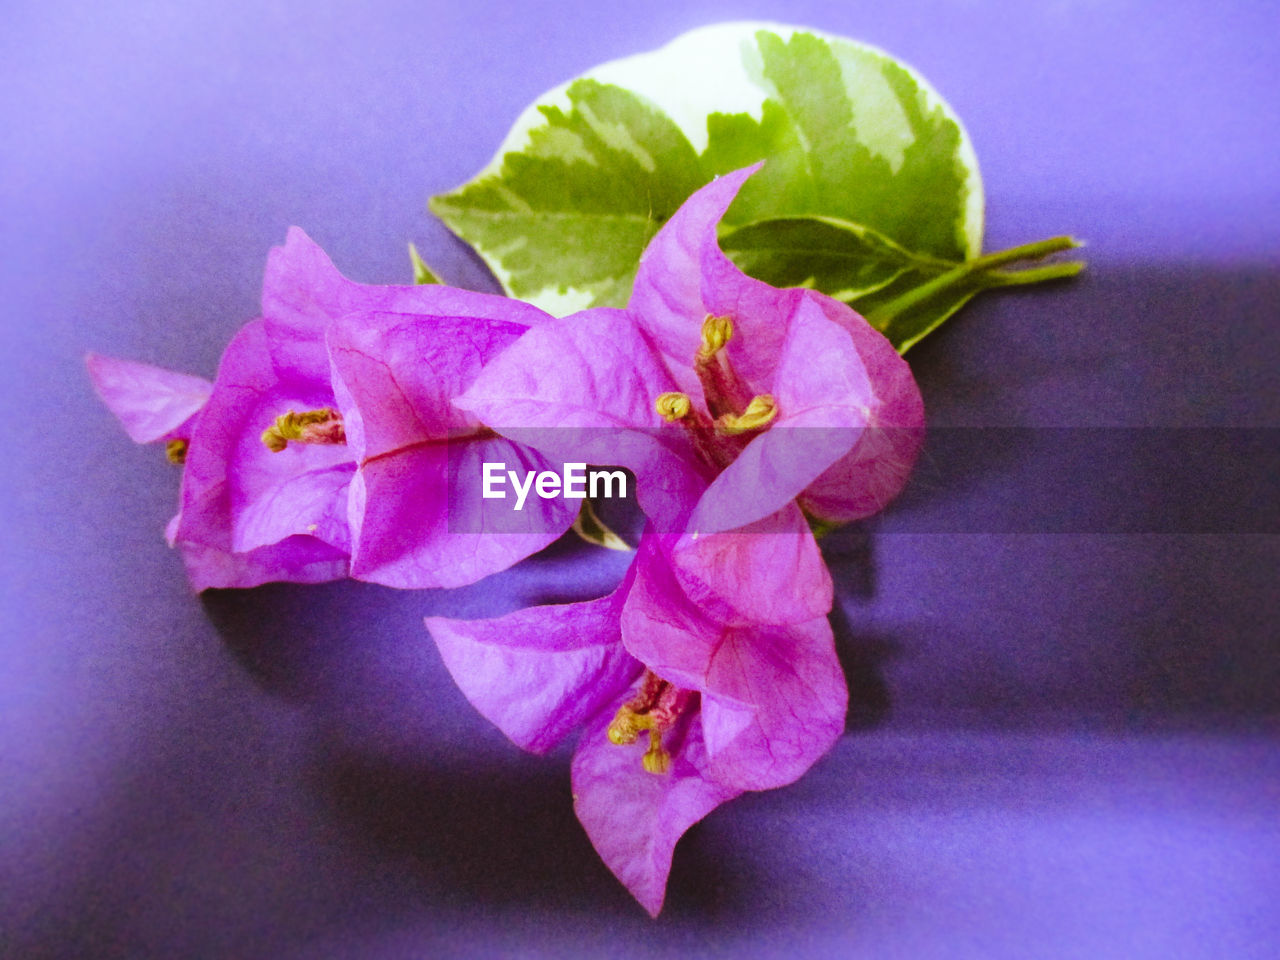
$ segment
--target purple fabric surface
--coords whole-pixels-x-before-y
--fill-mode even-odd
[[[1058,460],[1033,444],[968,444],[955,464],[924,448],[920,488],[884,528],[849,529],[825,545],[837,589],[837,638],[853,698],[849,735],[799,784],[721,807],[679,844],[663,917],[651,922],[597,860],[570,809],[568,754],[526,758],[476,714],[450,682],[421,618],[495,616],[531,603],[601,595],[621,577],[628,558],[559,542],[520,568],[454,592],[405,593],[363,584],[273,586],[194,599],[162,535],[179,479],[156,448],[135,448],[94,396],[82,362],[87,350],[211,376],[226,341],[256,311],[265,253],[297,223],[360,282],[405,282],[409,239],[450,282],[492,291],[482,266],[423,212],[427,195],[456,186],[485,163],[519,110],[538,93],[603,60],[651,48],[698,24],[749,17],[802,23],[868,40],[915,64],[955,106],[975,141],[987,188],[989,249],[1069,230],[1089,240],[1090,273],[1068,286],[982,299],[910,354],[932,427],[1214,428],[1232,458],[1232,428],[1280,429],[1279,35],[1267,4],[925,3],[750,2],[497,4],[232,3],[9,3],[0,35],[0,254],[3,463],[0,467],[0,956],[31,957],[733,956],[738,957],[1272,957],[1279,938],[1280,651],[1280,541],[1271,525],[1249,526],[1266,488],[1228,489],[1216,521],[1151,533],[1106,520],[1113,505],[1175,519],[1203,493],[1172,459],[1106,477],[1093,460]],[[997,521],[1067,465],[1068,533],[1002,530]]]

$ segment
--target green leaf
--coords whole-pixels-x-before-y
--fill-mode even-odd
[[[414,244],[410,241],[408,248],[413,271],[414,285],[438,284],[441,282],[420,256]]]
[[[687,196],[716,176],[765,159],[765,165],[744,186],[721,226],[725,250],[745,271],[776,285],[809,285],[853,304],[904,350],[983,289],[1068,275],[1080,267],[1061,265],[999,276],[988,265],[955,272],[981,255],[983,197],[976,157],[958,118],[922,77],[881,51],[847,39],[772,24],[728,23],[691,31],[660,50],[608,63],[542,96],[520,116],[492,162],[468,184],[432,199],[431,209],[481,254],[507,291],[558,315],[595,305],[624,305],[644,246]]]
[[[799,286],[819,289],[849,303],[893,283],[907,271],[926,272],[932,275],[947,270],[951,262],[917,257],[870,228],[834,218],[796,217],[762,220],[724,231],[720,245],[744,271],[775,286]]]
[[[554,311],[567,296],[571,309],[594,304],[621,304],[628,298],[641,251],[659,228],[703,181],[697,157],[687,138],[665,114],[623,89],[584,78],[566,88],[567,105],[540,101],[536,108],[542,122],[529,126],[523,148],[505,153],[493,172],[484,174],[453,193],[433,198],[430,208],[482,255],[510,293]]]
[[[730,225],[770,218],[806,215],[835,217],[871,229],[909,249],[942,258],[963,259],[981,249],[981,187],[975,159],[957,119],[921,79],[879,51],[848,41],[798,31],[787,40],[765,29],[753,35],[759,57],[759,78],[768,93],[757,125],[746,115],[709,122],[706,158],[713,175],[765,158],[769,162],[747,187],[725,221]]]

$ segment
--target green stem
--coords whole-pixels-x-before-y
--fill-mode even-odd
[[[1083,245],[1070,236],[1059,236],[988,254],[966,261],[963,266],[984,270],[1022,260],[1038,260],[1055,253],[1077,248]]]
[[[1032,284],[1050,280],[1068,278],[1078,275],[1086,265],[1081,261],[1068,261],[1036,268],[1032,268],[1010,272],[996,271],[988,272],[984,278],[987,286],[1000,287]]]
[[[1016,272],[996,273],[991,269],[1021,260],[1038,260],[1058,252],[1079,247],[1080,243],[1069,236],[1058,236],[989,254],[966,261],[892,300],[873,312],[872,316],[878,329],[884,330],[901,314],[934,296],[978,274],[985,275],[978,287],[1015,285],[1074,275],[1083,267],[1083,263],[1075,262]]]

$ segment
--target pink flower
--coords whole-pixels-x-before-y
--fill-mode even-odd
[[[169,528],[169,539],[182,550],[194,588],[248,586],[272,580],[315,582],[348,576],[400,587],[446,587],[469,583],[502,569],[556,539],[572,522],[573,512],[564,502],[541,502],[528,512],[535,529],[480,536],[451,530],[445,520],[453,494],[444,463],[496,452],[541,467],[546,461],[481,428],[477,420],[449,405],[484,365],[546,314],[518,301],[439,286],[369,286],[347,280],[303,232],[295,227],[268,259],[262,302],[264,317],[246,324],[227,347],[213,385],[185,375],[98,357],[90,358],[90,371],[102,397],[136,440],[183,440],[184,468],[179,514]]]
[[[653,916],[660,912],[675,843],[691,825],[745,790],[772,789],[795,781],[833,745],[843,730],[848,691],[835,653],[830,625],[824,616],[789,625],[726,623],[709,616],[676,582],[661,535],[645,534],[631,570],[614,593],[594,601],[526,609],[494,620],[462,621],[431,617],[426,621],[449,669],[469,701],[518,745],[537,754],[549,750],[577,728],[583,728],[571,768],[575,811],[604,862]],[[747,540],[749,533],[724,535]]]
[[[434,292],[433,313],[353,313],[329,328],[328,340],[338,407],[343,413],[348,448],[359,465],[351,485],[348,513],[355,533],[351,571],[354,578],[405,588],[461,586],[508,567],[559,538],[573,522],[579,505],[569,500],[532,498],[516,513],[506,500],[483,499],[478,481],[486,461],[537,472],[553,466],[539,454],[489,430],[474,415],[453,406],[450,401],[470,385],[482,367],[525,333],[527,322],[544,318],[536,309],[515,301],[433,286],[420,288]]]
[[[200,478],[217,472],[208,462],[218,455],[205,449],[211,438],[219,452],[224,448],[219,425],[238,416],[234,403],[228,404],[228,396],[257,387],[262,377],[265,355],[260,320],[246,327],[228,349],[220,376],[221,390],[201,378],[127,361],[90,354],[87,361],[91,378],[104,403],[121,420],[131,438],[140,443],[166,441],[170,460],[184,464],[184,506],[189,481],[187,473],[193,452],[197,470],[203,470],[193,483],[197,492],[211,487]],[[346,553],[310,536],[291,537],[268,545],[233,551],[229,526],[216,541],[181,538],[182,512],[169,523],[165,534],[182,555],[193,588],[199,591],[211,587],[246,587],[273,580],[316,582],[346,576]],[[212,424],[201,424],[210,405],[215,419]],[[225,497],[227,484],[224,476],[221,487]]]
[[[924,406],[908,367],[887,340],[848,307],[814,290],[776,288],[742,274],[719,249],[715,227],[753,167],[722,177],[695,193],[652,240],[642,259],[627,309],[595,309],[539,325],[488,366],[456,403],[506,435],[557,459],[625,465],[636,473],[640,504],[658,531],[683,534],[670,553],[683,587],[698,602],[715,606],[720,617],[759,623],[800,623],[830,610],[831,586],[800,508],[818,521],[848,521],[880,510],[904,485],[922,440]],[[714,535],[732,529],[771,536],[721,539]],[[787,569],[788,577],[769,577],[769,569]]]
[[[918,451],[923,425],[921,398],[909,370],[887,341],[847,307],[812,290],[779,290],[742,274],[719,250],[715,227],[751,169],[721,178],[693,195],[653,239],[642,260],[626,310],[596,309],[534,327],[486,368],[457,403],[502,433],[555,459],[626,465],[637,475],[638,498],[651,523],[629,575],[612,595],[584,603],[529,609],[493,621],[428,620],[446,664],[472,703],[520,746],[540,753],[584,725],[573,764],[575,810],[606,864],[652,914],[660,909],[675,842],[692,823],[744,790],[770,789],[794,781],[831,747],[842,730],[848,695],[827,619],[833,586],[803,513],[827,521],[852,520],[877,511],[900,490]]]

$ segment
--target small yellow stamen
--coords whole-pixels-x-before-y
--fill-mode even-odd
[[[689,415],[691,408],[691,400],[686,394],[678,392],[666,392],[661,394],[656,398],[655,405],[656,410],[667,422],[672,423],[682,419]]]
[[[777,415],[777,405],[771,393],[754,396],[742,414],[727,414],[716,422],[721,434],[735,435],[762,428],[771,422]]]
[[[184,465],[189,444],[187,440],[179,438],[168,440],[165,447],[165,455],[169,462],[175,465]]]
[[[635,743],[640,732],[651,727],[652,721],[647,715],[638,714],[625,704],[618,711],[608,728],[607,734],[609,739],[613,744],[622,746]]]
[[[704,360],[709,360],[713,357],[726,345],[733,335],[733,324],[730,318],[708,315],[704,320],[701,333],[702,340],[697,359]]]
[[[659,775],[667,773],[670,768],[670,756],[663,748],[661,744],[661,734],[656,730],[650,730],[650,744],[642,759],[642,765],[646,772]]]
[[[301,440],[303,428],[310,425],[324,423],[334,419],[335,413],[330,407],[301,412],[290,411],[277,417],[271,427],[264,431],[261,438],[263,443],[273,452],[281,452],[287,448],[289,441]]]

